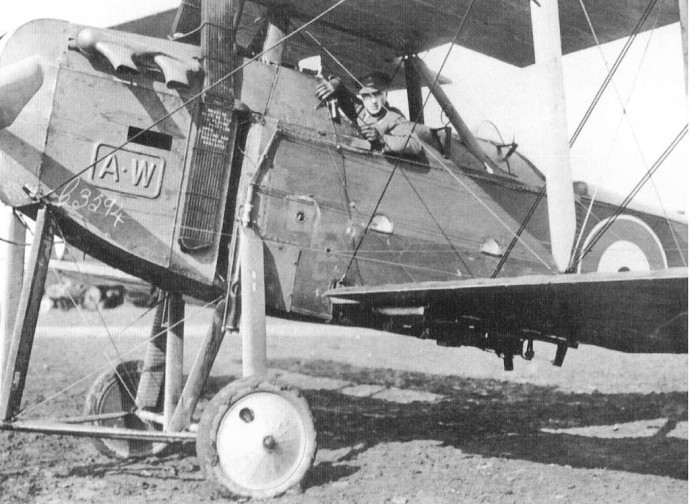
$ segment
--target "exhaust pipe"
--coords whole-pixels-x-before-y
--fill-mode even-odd
[[[39,56],[33,56],[17,62],[0,68],[0,131],[10,126],[42,85],[44,76]]]

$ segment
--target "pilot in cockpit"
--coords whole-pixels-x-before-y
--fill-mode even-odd
[[[372,150],[376,150],[386,153],[394,153],[415,156],[422,154],[422,147],[413,131],[415,124],[406,119],[400,111],[387,103],[387,91],[391,81],[388,76],[381,72],[372,72],[359,79],[360,88],[355,98],[342,84],[338,77],[332,77],[323,81],[316,89],[316,95],[321,100],[338,99],[339,105],[345,115],[357,125],[363,137],[370,142]]]

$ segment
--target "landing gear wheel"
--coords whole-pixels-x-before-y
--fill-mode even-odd
[[[287,386],[255,377],[234,381],[216,394],[204,410],[199,426],[197,438],[197,455],[207,477],[223,485],[235,495],[257,498],[277,497],[300,483],[312,465],[316,451],[316,434],[311,413],[306,401],[298,391]]]
[[[95,425],[142,430],[160,430],[158,426],[141,420],[132,412],[135,408],[134,395],[135,397],[143,365],[142,361],[127,361],[118,365],[114,370],[110,370],[101,375],[93,384],[86,397],[85,406],[85,415],[92,415],[122,412],[130,412],[126,416],[111,419],[97,420]],[[97,450],[108,457],[123,459],[156,455],[166,448],[167,444],[141,440],[103,439],[96,438],[92,440]]]

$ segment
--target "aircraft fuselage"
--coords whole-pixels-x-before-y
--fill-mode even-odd
[[[233,232],[252,186],[251,222],[264,241],[267,307],[279,312],[331,319],[331,304],[322,294],[335,285],[366,285],[490,277],[538,195],[544,177],[518,152],[504,160],[505,149],[483,140],[480,145],[501,170],[489,174],[456,136],[436,145],[428,129],[419,126],[419,138],[428,143],[426,156],[414,160],[374,153],[348,121],[333,122],[326,107],[321,107],[314,94],[317,78],[286,67],[246,61],[234,79],[237,105],[225,115],[207,107],[198,99],[188,102],[202,87],[193,63],[200,55],[195,46],[104,30],[83,31],[81,26],[43,19],[24,26],[1,42],[0,68],[39,54],[44,82],[13,123],[0,133],[1,200],[32,215],[36,202],[24,191],[25,186],[51,205],[65,240],[100,260],[162,288],[207,300],[225,292],[234,258]],[[635,241],[641,229],[652,233],[643,239],[650,246],[639,245],[651,270],[682,264],[687,250],[687,231],[684,225],[641,212],[628,212],[626,241]],[[498,275],[515,276],[553,272],[545,198],[538,206]],[[189,161],[203,145],[211,145],[225,134],[232,137],[222,165]],[[584,241],[596,226],[614,213],[615,207],[599,202],[582,236]],[[99,42],[132,53],[137,69],[120,66],[109,51],[95,50]],[[604,247],[596,260],[583,263],[582,271],[596,271],[604,257],[607,267],[621,267]],[[190,82],[183,86],[173,70],[155,57],[162,54],[181,67]],[[588,198],[578,194],[581,207]]]

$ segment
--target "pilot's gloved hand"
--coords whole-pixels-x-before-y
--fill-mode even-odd
[[[371,143],[374,144],[379,144],[381,141],[381,136],[377,129],[372,126],[363,126],[360,131],[363,137]]]
[[[323,80],[316,88],[316,95],[319,100],[325,100],[331,97],[337,93],[340,88],[341,84],[340,78],[333,77],[327,80]]]

